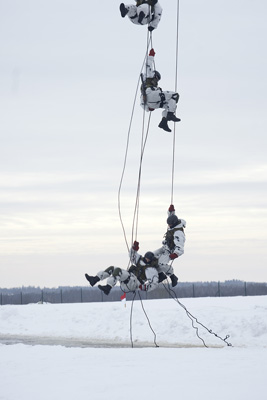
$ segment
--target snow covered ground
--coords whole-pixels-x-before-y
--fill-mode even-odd
[[[124,302],[68,304],[33,304],[22,306],[7,305],[0,307],[0,400],[59,399],[88,398],[95,400],[125,398],[129,400],[140,398],[156,399],[176,398],[184,400],[213,398],[220,400],[235,400],[266,399],[267,381],[267,296],[253,297],[207,298],[182,299],[181,303],[204,325],[223,339],[230,335],[226,340],[231,346],[194,322],[199,328],[199,333],[208,348],[203,345],[183,307],[172,299],[143,301],[149,324],[140,302],[136,300],[133,304],[131,320],[131,302]]]

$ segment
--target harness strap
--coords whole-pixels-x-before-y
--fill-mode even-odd
[[[127,285],[129,283],[131,276],[129,276],[126,280],[122,281],[123,283]]]
[[[159,95],[161,100],[160,103],[160,104],[159,108],[163,108],[164,103],[166,100],[164,93],[161,92]]]

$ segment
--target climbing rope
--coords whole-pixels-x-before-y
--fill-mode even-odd
[[[149,36],[148,34],[146,49],[145,57],[143,61],[138,80],[135,93],[131,114],[130,121],[128,129],[126,145],[123,167],[119,186],[118,193],[118,207],[119,217],[123,232],[124,239],[128,250],[130,249],[128,244],[126,232],[122,217],[121,208],[121,191],[124,177],[126,168],[131,132],[134,113],[136,102],[138,92],[140,84],[140,76],[142,72],[147,59],[147,56],[150,43],[152,39],[152,35],[151,32]],[[132,243],[134,236],[137,237],[138,218],[139,208],[139,200],[140,192],[141,176],[142,162],[146,143],[149,129],[149,126],[148,126],[146,135],[144,140],[144,112],[143,115],[143,121],[141,146],[141,150],[139,170],[137,187],[136,198],[133,220],[132,225]]]
[[[144,308],[143,302],[139,291],[138,293],[142,308],[148,322],[150,328],[154,335],[154,341],[155,347],[159,347],[159,346],[156,341],[156,334],[151,325],[150,321],[146,312]],[[136,295],[136,291],[132,292],[134,293],[131,306],[130,319],[130,335],[131,345],[133,349],[133,345],[132,328],[132,324],[133,306]]]
[[[138,177],[136,196],[134,212],[132,226],[132,233],[131,242],[133,243],[137,238],[138,227],[139,213],[140,195],[141,185],[142,165],[145,148],[148,136],[150,124],[151,115],[151,111],[149,114],[149,117],[146,130],[146,135],[145,132],[145,118],[146,112],[143,108],[142,130],[141,140],[140,157]],[[146,74],[147,76],[147,69],[148,51],[150,43],[152,43],[152,35],[148,30],[147,36],[146,57],[145,55]],[[143,67],[142,65],[142,69],[143,71]],[[142,73],[143,72],[141,72],[140,77]]]
[[[177,0],[177,9],[176,30],[176,44],[175,71],[175,92],[177,92],[178,80],[178,58],[179,30],[179,0]],[[173,137],[173,142],[172,161],[172,165],[171,186],[171,199],[170,204],[173,204],[174,181],[174,177],[175,157],[176,135],[176,124],[174,124]]]
[[[139,168],[138,179],[136,197],[134,213],[132,228],[132,243],[137,238],[138,224],[139,211],[140,197],[141,184],[142,166],[143,159],[144,153],[145,148],[148,136],[150,124],[151,115],[151,111],[149,114],[149,118],[148,120],[146,133],[143,145],[141,149],[140,161]],[[143,126],[142,130],[144,134],[144,120],[143,122]]]
[[[136,296],[136,292],[134,292],[134,296],[133,297],[131,306],[130,319],[130,335],[131,345],[133,349],[132,329],[132,320],[133,308],[134,300]]]
[[[204,346],[208,348],[203,338],[200,337],[199,332],[199,328],[193,324],[195,323],[194,322],[201,326],[211,334],[213,335],[222,341],[228,345],[226,346],[231,346],[233,345],[226,340],[231,336],[227,334],[225,338],[223,338],[217,334],[200,322],[199,323],[198,319],[189,312],[185,305],[182,304],[177,297],[175,291],[170,288],[170,285],[168,281],[168,289],[164,283],[163,284],[163,285],[165,289],[172,299],[173,298],[178,304],[178,305],[182,307],[185,311],[189,319],[191,320],[192,326],[196,331],[196,334],[198,338],[202,341]]]
[[[120,197],[123,180],[125,172],[128,153],[130,136],[136,101],[140,80],[140,75],[141,77],[145,62],[147,66],[148,52],[149,46],[153,47],[152,38],[152,32],[147,31],[147,36],[145,58],[144,58],[139,76],[132,109],[129,127],[128,130],[126,147],[124,160],[123,169],[119,186],[118,195],[118,204],[119,216],[123,232],[124,238],[127,248],[129,253],[129,247],[127,239],[126,232],[122,218]],[[142,132],[141,141],[141,147],[140,156],[138,177],[136,195],[134,211],[133,215],[131,237],[131,242],[137,239],[139,215],[140,195],[141,185],[142,165],[145,148],[149,131],[150,122],[151,116],[151,112],[150,112],[145,135],[145,110],[143,110]],[[177,92],[178,76],[178,47],[179,25],[179,0],[177,0],[177,10],[176,33],[176,45],[175,68],[175,92]],[[171,180],[171,204],[173,204],[174,180],[175,154],[175,123],[174,125],[173,141],[172,150],[172,157]],[[154,65],[155,67],[155,60]]]

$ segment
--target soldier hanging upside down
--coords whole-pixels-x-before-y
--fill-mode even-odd
[[[141,97],[141,106],[147,111],[154,111],[154,109],[163,108],[162,119],[158,126],[168,132],[172,132],[168,125],[168,121],[180,122],[180,119],[175,116],[176,109],[179,98],[179,94],[172,91],[164,91],[158,86],[158,82],[161,78],[160,73],[153,68],[155,52],[154,49],[151,49],[147,58],[145,73],[142,74]]]
[[[150,32],[157,28],[161,18],[162,12],[162,8],[158,2],[158,0],[136,0],[136,5],[126,5],[123,3],[120,4],[120,11],[123,18],[127,15],[132,23],[140,25],[144,25],[148,24],[148,29]]]
[[[112,266],[103,271],[98,272],[96,276],[90,276],[87,274],[84,275],[92,287],[98,282],[107,279],[107,284],[103,286],[98,284],[99,289],[103,291],[107,296],[114,285],[115,286],[117,282],[120,282],[121,288],[124,292],[133,292],[139,289],[148,292],[157,288],[159,281],[159,277],[157,268],[159,263],[152,252],[147,252],[143,258],[137,251],[139,249],[138,242],[135,242],[130,252],[130,258],[133,264],[128,271],[120,268],[116,268]]]

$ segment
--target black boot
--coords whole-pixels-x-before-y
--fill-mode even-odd
[[[167,122],[167,120],[164,116],[158,126],[159,127],[168,132],[171,132],[171,130],[168,125]]]
[[[180,122],[181,120],[181,119],[176,117],[173,112],[168,112],[167,115],[167,120],[169,121]]]
[[[124,3],[121,3],[120,5],[120,9],[121,15],[123,18],[127,15],[128,11],[129,10],[125,7]]]
[[[172,287],[175,287],[177,285],[178,281],[178,277],[173,274],[169,276],[171,277],[170,278],[172,283]]]
[[[111,286],[107,284],[108,285],[102,286],[103,285],[98,285],[98,288],[102,291],[107,295],[109,294],[112,287]]]
[[[86,278],[89,282],[91,286],[94,286],[99,280],[100,282],[100,278],[97,276],[89,276],[86,272],[85,276]]]
[[[139,24],[141,24],[145,16],[145,14],[142,10],[139,14],[138,21]]]
[[[167,279],[167,276],[162,272],[161,272],[158,274],[159,278],[159,283],[160,283],[166,279]]]

